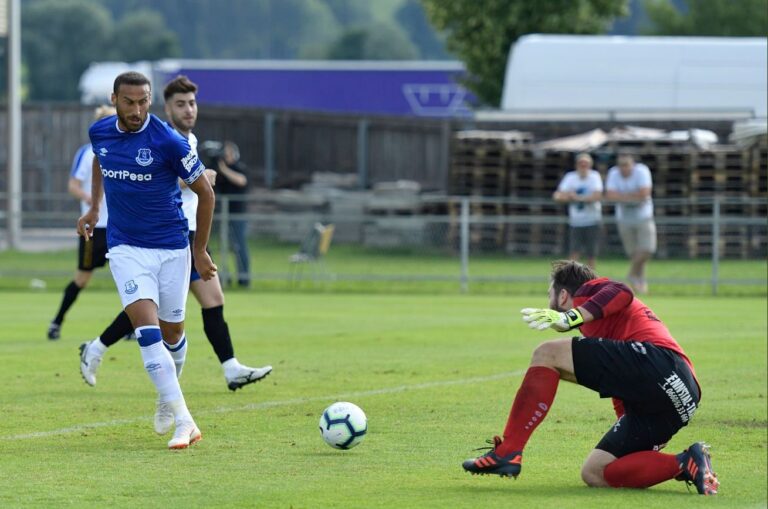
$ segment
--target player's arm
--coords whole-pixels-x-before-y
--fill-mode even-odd
[[[564,191],[558,190],[553,193],[553,199],[557,202],[564,203],[576,200],[576,194],[571,191]]]
[[[243,174],[229,167],[221,157],[218,161],[218,171],[234,185],[238,187],[245,187],[247,184],[247,177]]]
[[[552,328],[560,332],[564,332],[617,312],[629,306],[634,299],[632,291],[625,284],[614,281],[607,280],[599,284],[588,286],[584,285],[577,291],[576,296],[585,296],[585,291],[589,297],[585,302],[575,308],[562,312],[550,309],[525,308],[521,311],[524,321],[528,323],[529,327],[540,330]]]
[[[77,225],[78,234],[84,237],[87,242],[93,235],[93,230],[99,219],[99,211],[103,193],[103,180],[98,157],[94,156],[92,166],[92,175],[91,198],[90,208],[84,215],[79,218]]]
[[[578,195],[575,200],[587,203],[600,202],[603,198],[603,194],[602,190],[599,190],[587,195],[579,196]]]
[[[209,181],[212,186],[215,186],[216,182],[216,171],[212,169],[206,169],[204,173],[205,176]],[[188,187],[186,183],[183,179],[179,178],[178,182],[181,189],[183,189]]]
[[[75,177],[70,177],[68,181],[68,190],[69,194],[79,200],[88,203],[90,206],[91,200],[90,194],[82,187],[83,182]]]
[[[198,195],[198,204],[196,216],[197,224],[197,229],[195,233],[194,243],[192,247],[195,261],[195,267],[202,279],[206,281],[215,276],[217,269],[206,250],[207,244],[209,239],[215,202],[215,196],[210,182],[208,178],[198,178],[193,182],[188,184],[189,188]]]
[[[541,308],[525,308],[521,310],[524,320],[531,328],[539,330],[545,330],[551,328],[559,332],[564,332],[569,331],[593,320],[594,316],[589,312],[580,306],[563,312],[551,309]]]
[[[627,203],[632,202],[641,202],[651,196],[651,187],[644,187],[637,190],[638,191],[624,193],[608,189],[605,196],[608,201],[621,202]]]
[[[620,282],[608,280],[601,284],[589,288],[592,293],[586,301],[579,306],[579,309],[588,314],[594,319],[599,319],[622,310],[631,304],[634,299],[634,295],[630,288]]]

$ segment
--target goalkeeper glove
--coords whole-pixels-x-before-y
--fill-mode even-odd
[[[520,311],[523,315],[523,320],[533,329],[544,330],[550,327],[560,332],[564,332],[575,328],[584,323],[583,318],[577,309],[572,309],[565,312],[561,312],[550,309],[525,308]]]

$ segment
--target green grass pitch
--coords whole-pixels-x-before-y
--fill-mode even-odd
[[[136,342],[121,342],[107,353],[95,387],[86,387],[79,374],[77,348],[81,341],[95,337],[120,308],[115,291],[94,289],[83,292],[65,322],[61,341],[47,342],[44,331],[61,297],[57,288],[42,292],[0,291],[0,358],[4,362],[0,380],[0,507],[91,507],[466,508],[767,507],[766,302],[764,297],[719,298],[686,296],[653,296],[646,299],[693,359],[703,388],[703,402],[692,423],[673,439],[667,451],[676,453],[699,439],[712,444],[713,462],[722,484],[720,494],[711,500],[688,492],[682,483],[671,481],[647,490],[589,489],[578,476],[582,461],[613,421],[612,405],[586,389],[562,382],[552,410],[526,447],[522,475],[516,480],[472,476],[462,471],[460,463],[501,430],[534,346],[556,334],[530,331],[520,319],[518,309],[545,304],[545,291],[527,296],[268,292],[228,293],[226,311],[239,360],[250,365],[272,364],[275,372],[264,381],[233,393],[227,390],[220,367],[203,335],[198,304],[191,299],[188,309],[189,356],[181,381],[189,406],[203,432],[203,441],[186,451],[170,452],[152,430],[155,392],[142,367]],[[349,400],[364,408],[369,418],[369,434],[360,446],[349,451],[332,450],[320,438],[317,426],[322,409],[335,400]]]

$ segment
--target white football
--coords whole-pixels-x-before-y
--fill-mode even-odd
[[[346,402],[336,402],[325,409],[319,421],[319,426],[321,435],[325,442],[331,446],[338,449],[349,449],[359,444],[363,439],[367,432],[367,418],[362,409],[352,403]]]

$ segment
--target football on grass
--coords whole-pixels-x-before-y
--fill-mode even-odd
[[[320,419],[319,425],[321,436],[328,445],[338,449],[349,449],[359,444],[363,439],[367,432],[367,418],[363,410],[354,404],[347,402],[336,402],[325,409]]]

